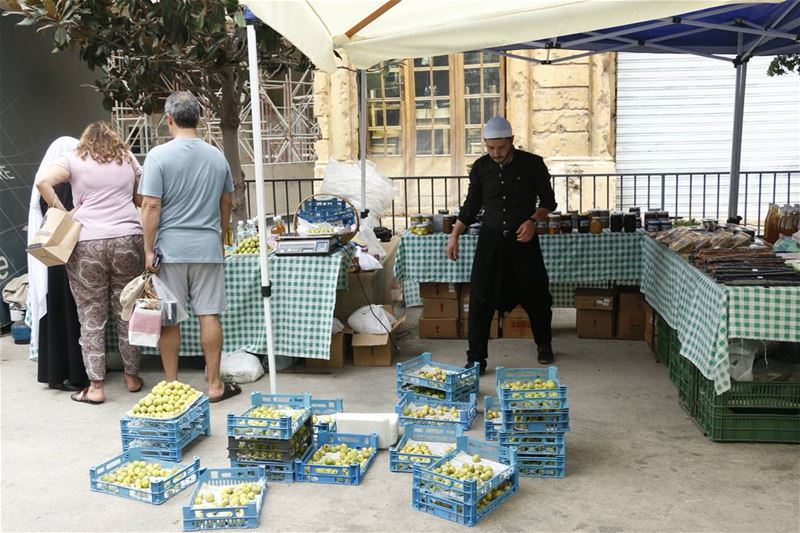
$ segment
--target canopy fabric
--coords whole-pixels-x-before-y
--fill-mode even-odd
[[[369,68],[383,61],[501,47],[509,48],[516,43],[529,43],[562,35],[580,34],[603,28],[616,27],[733,4],[753,3],[757,0],[589,0],[506,0],[499,2],[484,0],[401,0],[349,38],[345,34],[386,4],[386,0],[239,0],[260,19],[282,35],[309,57],[317,68],[330,73],[337,69],[334,49],[345,51],[356,68]],[[767,0],[772,4],[780,0]]]
[[[492,48],[497,51],[504,51],[539,48],[582,50],[601,52],[619,51],[653,53],[686,53],[700,55],[727,55],[744,59],[754,56],[769,56],[784,53],[800,53],[800,0],[785,0],[780,3],[724,6],[675,17],[668,17],[588,32],[557,36],[553,35],[549,39],[517,43]]]

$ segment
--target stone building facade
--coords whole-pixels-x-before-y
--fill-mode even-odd
[[[577,176],[557,179],[556,190],[562,207],[569,194],[571,209],[578,209],[578,186],[593,188],[593,197],[601,207],[608,196],[613,207],[615,193],[613,179],[603,178],[594,183],[591,174],[614,174],[615,164],[616,54],[600,54],[548,65],[514,58],[497,58],[501,78],[499,114],[506,115],[515,129],[515,145],[544,157],[552,174]],[[406,63],[405,82],[400,92],[400,114],[405,120],[397,134],[413,141],[392,153],[368,153],[368,157],[384,176],[466,176],[470,164],[481,152],[467,142],[464,151],[464,99],[471,92],[461,83],[456,83],[466,62],[464,54],[453,54],[439,64],[449,64],[450,81],[448,117],[453,139],[446,154],[432,155],[406,149],[414,140],[406,130],[419,122],[421,92],[407,89],[418,74],[420,62]],[[355,70],[341,69],[332,75],[317,72],[314,83],[314,113],[319,125],[320,138],[315,145],[317,157],[314,174],[321,176],[329,159],[358,160],[358,85]],[[547,51],[517,51],[515,55],[545,60]],[[550,51],[550,59],[555,59],[575,52]],[[588,208],[593,198],[583,194],[581,208]],[[450,198],[445,200],[451,207],[458,199]],[[372,122],[376,116],[373,111],[369,116]]]

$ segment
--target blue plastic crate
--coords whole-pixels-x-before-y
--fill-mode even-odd
[[[310,418],[298,430],[291,439],[270,439],[259,437],[228,437],[228,457],[233,460],[250,463],[271,462],[291,462],[303,456],[312,443],[313,439],[313,430]]]
[[[410,453],[401,451],[410,440],[428,443],[451,443],[454,447],[457,438],[463,434],[463,429],[459,426],[448,427],[412,424],[405,427],[403,436],[397,444],[389,449],[390,455],[390,471],[395,472],[412,473],[414,464],[428,464],[448,453],[442,453],[435,455],[429,455]]]
[[[487,494],[495,489],[501,484],[517,475],[517,462],[516,453],[514,449],[461,436],[457,438],[456,450],[434,462],[427,465],[415,464],[413,468],[413,479],[414,487],[425,493],[438,495],[466,505],[476,505]],[[456,457],[461,451],[471,456],[478,454],[482,457],[509,466],[504,470],[485,482],[479,482],[475,480],[462,480],[434,471],[439,467]]]
[[[519,491],[519,474],[515,472],[511,478],[506,481],[508,488],[501,494],[484,505],[482,504],[467,505],[439,494],[433,494],[422,491],[416,487],[412,487],[412,505],[414,509],[464,525],[472,527],[497,508],[509,498]]]
[[[259,467],[208,469],[204,469],[200,472],[197,485],[193,492],[188,504],[182,508],[183,530],[188,531],[229,528],[258,528],[267,488],[264,467]],[[240,484],[241,483],[258,483],[264,485],[258,498],[244,506],[224,507],[194,508],[194,503],[197,496],[203,489],[205,485],[223,486]]]
[[[311,409],[312,417],[323,415],[330,415],[343,412],[343,403],[342,399],[333,399],[329,400],[323,399],[315,399],[311,398]],[[336,432],[336,426],[335,421],[318,421],[314,423],[314,442],[316,443],[319,431],[332,432]]]
[[[210,423],[210,415],[209,402],[207,396],[201,396],[179,417],[167,420],[161,419],[153,419],[141,417],[123,416],[120,420],[121,433],[131,438],[142,438],[171,439],[176,440],[184,434],[186,429],[200,419],[204,419]]]
[[[503,409],[510,409],[521,411],[563,409],[568,408],[567,399],[567,388],[559,383],[558,368],[552,366],[545,368],[509,368],[497,367],[496,372],[496,378],[498,398]],[[511,389],[503,386],[508,383],[518,381],[534,381],[538,379],[555,382],[556,388],[549,388]]]
[[[561,432],[570,431],[569,409],[557,411],[546,411],[522,413],[517,412],[501,411],[501,420],[502,422],[501,431],[510,432],[540,433],[547,432]]]
[[[566,437],[564,433],[534,433],[512,432],[501,431],[498,433],[500,446],[516,447],[518,458],[524,455],[553,456],[563,456],[566,452]]]
[[[140,448],[143,456],[169,461],[177,462],[182,459],[183,449],[200,436],[211,436],[209,417],[202,417],[189,424],[188,427],[182,428],[177,438],[169,437],[143,437],[134,432],[130,434],[127,430],[123,430],[121,436],[122,450],[127,451],[133,448]]]
[[[443,426],[460,426],[465,431],[469,430],[477,415],[477,402],[475,394],[471,394],[468,402],[450,402],[442,400],[437,400],[417,395],[412,392],[406,392],[402,397],[395,409],[399,416],[400,425],[404,427],[409,424]],[[454,406],[458,411],[458,419],[447,420],[419,418],[403,414],[405,408],[412,405],[418,406],[426,405],[433,406],[444,406],[449,407]]]
[[[502,420],[499,415],[500,409],[498,399],[492,396],[488,396],[484,398],[484,436],[486,441],[494,441],[498,440],[498,432],[501,427]],[[490,410],[497,411],[498,415],[495,419],[489,419],[487,415]]]
[[[560,456],[546,456],[524,455],[520,454],[518,457],[520,475],[526,477],[536,477],[559,478],[565,477],[566,471],[566,457],[562,455]]]
[[[473,393],[477,394],[479,389],[479,373],[480,367],[477,362],[469,369],[457,366],[432,361],[430,352],[425,352],[419,356],[396,365],[397,397],[402,397],[410,385],[443,392],[445,398],[437,398],[447,401],[464,401]],[[426,366],[437,367],[447,371],[444,382],[421,377],[417,374]],[[429,396],[431,394],[421,393]]]
[[[291,395],[283,394],[265,394],[255,391],[251,396],[251,407],[240,416],[229,413],[227,417],[227,433],[229,437],[245,436],[260,437],[275,439],[291,439],[295,433],[311,415],[311,401],[310,394]],[[278,409],[294,409],[300,411],[300,416],[294,420],[291,416],[283,416],[276,418],[252,417],[248,415],[254,408],[266,406]]]
[[[260,467],[264,468],[265,473],[265,477],[268,482],[277,482],[290,483],[295,481],[295,468],[294,461],[281,462],[271,461],[241,461],[234,459],[230,459],[231,468],[253,468]]]
[[[318,437],[319,441],[317,446],[309,450],[302,459],[295,461],[295,480],[299,482],[323,483],[351,485],[359,485],[367,471],[373,462],[377,451],[377,434],[365,435],[321,432]],[[373,451],[366,463],[362,465],[351,465],[343,466],[310,464],[311,458],[315,452],[326,444],[346,444],[352,448],[360,448],[371,447]]]
[[[471,394],[477,394],[478,390],[475,388],[465,388],[452,394],[439,390],[407,384],[406,384],[398,389],[398,397],[401,397],[403,393],[410,391],[420,396],[447,401],[468,401]]]
[[[92,467],[89,472],[90,478],[90,489],[94,491],[123,497],[156,505],[160,505],[192,484],[196,482],[200,466],[199,457],[194,457],[193,462],[188,465],[165,461],[156,460],[142,455],[142,450],[138,448],[133,448],[99,465]],[[142,460],[158,463],[164,469],[178,468],[177,472],[163,479],[152,480],[148,489],[126,486],[102,480],[103,476],[107,475],[131,462]]]

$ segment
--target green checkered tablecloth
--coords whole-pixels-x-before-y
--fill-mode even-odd
[[[347,289],[347,270],[351,261],[348,248],[327,256],[270,256],[269,263],[272,288],[271,307],[276,354],[283,356],[323,359],[329,359],[333,313],[336,300],[336,291]],[[225,259],[225,286],[229,309],[221,316],[224,335],[223,352],[231,352],[241,348],[254,353],[267,354],[259,260],[258,255],[233,255]],[[201,356],[199,323],[190,311],[190,318],[181,324],[181,356]],[[107,349],[116,351],[116,339],[107,334]],[[157,349],[143,348],[143,354],[158,354]]]
[[[728,346],[731,339],[744,338],[762,340],[800,342],[800,287],[737,287],[718,284],[710,277],[664,246],[652,239],[646,237],[643,244],[643,260],[642,291],[653,306],[678,333],[681,344],[681,354],[693,363],[705,377],[714,381],[717,393],[730,389]]]
[[[622,285],[638,285],[641,271],[641,233],[606,233],[598,235],[574,233],[570,234],[540,236],[541,248],[548,273],[555,307],[572,307],[574,303],[574,289],[578,287],[607,287],[611,284]],[[418,284],[422,282],[437,282],[464,283],[469,282],[473,258],[478,236],[462,235],[459,240],[459,260],[455,262],[449,261],[444,254],[448,235],[442,234],[420,236],[407,233],[401,239],[395,263],[395,276],[404,281],[404,297],[407,306],[421,305]]]

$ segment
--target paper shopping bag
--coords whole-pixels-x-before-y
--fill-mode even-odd
[[[56,208],[49,208],[40,228],[35,235],[31,243],[26,249],[28,253],[47,266],[64,265],[68,260],[80,236],[81,227],[79,223],[75,221],[70,213]]]
[[[162,301],[155,299],[138,299],[133,310],[129,323],[129,343],[133,345],[151,347],[157,347],[161,331]]]

